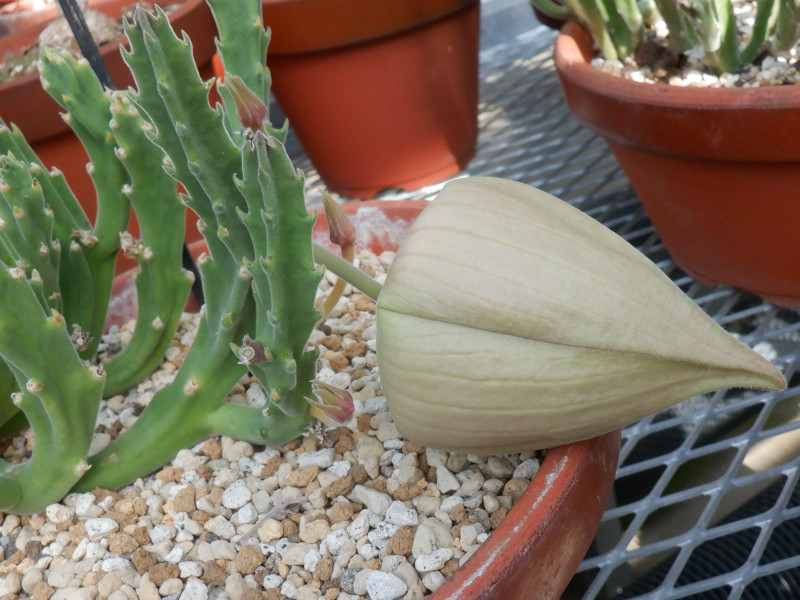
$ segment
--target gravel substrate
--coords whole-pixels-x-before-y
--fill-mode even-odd
[[[482,457],[426,449],[399,436],[380,390],[375,350],[374,303],[364,295],[346,289],[346,295],[311,340],[320,350],[319,378],[352,391],[357,412],[346,426],[308,434],[280,448],[265,448],[217,436],[181,453],[159,472],[117,492],[105,490],[70,495],[41,514],[20,517],[0,514],[0,597],[133,600],[229,598],[235,600],[264,598],[371,600],[420,599],[438,588],[485,540],[537,473],[541,456],[535,453]],[[131,425],[156,390],[171,380],[194,333],[194,318],[187,314],[163,365],[135,390],[102,403],[95,445],[100,448]],[[230,393],[230,402],[263,404],[265,391],[247,377]],[[394,254],[359,254],[363,270],[381,279]],[[22,436],[2,442],[3,456],[10,460],[24,458],[34,440]],[[105,345],[118,348],[131,333],[125,328],[112,330]],[[332,279],[326,277],[321,289],[329,289]]]

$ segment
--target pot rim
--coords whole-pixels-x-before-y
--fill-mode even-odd
[[[382,3],[380,10],[375,10],[375,0],[262,0],[264,25],[271,29],[271,38],[267,55],[299,54],[345,47],[400,33],[440,19],[479,2],[479,0],[411,0]]]
[[[684,86],[676,86],[660,82],[652,83],[637,82],[601,71],[591,66],[590,61],[597,55],[591,35],[578,22],[570,21],[561,30],[555,42],[554,62],[560,75],[572,81],[580,79],[580,85],[597,93],[603,93],[614,82],[614,94],[630,102],[645,103],[664,106],[679,106],[696,105],[705,109],[722,110],[740,110],[744,108],[765,109],[790,108],[796,110],[800,99],[800,85],[788,86],[724,87],[719,88]]]
[[[557,37],[554,49],[554,61],[570,110],[583,123],[613,143],[664,155],[709,160],[787,163],[800,162],[800,148],[796,140],[798,116],[800,112],[800,86],[769,86],[742,88],[697,88],[635,82],[596,69],[589,63],[595,55],[591,35],[575,21],[566,24]]]

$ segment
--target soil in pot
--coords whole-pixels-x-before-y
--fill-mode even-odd
[[[486,457],[449,453],[423,448],[399,436],[381,392],[376,368],[374,302],[350,288],[310,341],[320,349],[320,377],[352,391],[357,412],[347,425],[325,432],[317,430],[280,448],[263,448],[217,436],[182,452],[161,471],[118,492],[102,490],[69,496],[37,516],[4,516],[0,528],[7,550],[0,577],[7,590],[23,591],[94,587],[99,594],[125,586],[140,594],[212,593],[221,587],[230,598],[334,598],[341,593],[377,599],[420,598],[438,589],[433,598],[522,597],[557,598],[592,538],[612,482],[619,442],[618,434],[548,451]],[[195,331],[192,316],[187,315],[162,365],[150,378],[125,395],[106,400],[98,420],[97,445],[105,444],[130,425],[152,394],[172,378]],[[393,251],[420,205],[398,204],[399,215],[387,233],[385,218],[368,212],[355,218],[361,240],[368,236],[379,255],[364,250],[358,254],[361,269],[380,279],[393,258]],[[247,377],[230,393],[230,402],[264,403],[264,390]],[[543,537],[551,540],[537,559],[538,581],[529,582],[531,558],[513,534],[523,530],[525,546],[540,547]],[[129,326],[113,326],[104,341],[106,351],[113,352],[125,341]],[[32,440],[20,435],[4,447],[5,457],[23,457]],[[590,500],[569,519],[561,519],[564,507],[574,495]],[[493,561],[505,567],[519,560],[513,554],[525,555],[524,570],[504,573]],[[319,293],[322,298],[335,280],[326,276]],[[505,544],[488,538],[493,529],[505,536]],[[547,506],[546,519],[533,509]],[[482,596],[469,588],[477,580]]]

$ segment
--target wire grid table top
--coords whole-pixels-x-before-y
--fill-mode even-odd
[[[525,182],[568,201],[621,235],[662,268],[674,282],[722,326],[773,361],[785,374],[790,388],[777,394],[728,389],[697,397],[624,428],[615,490],[591,549],[563,598],[588,600],[625,598],[719,600],[800,598],[800,475],[797,458],[800,453],[800,311],[777,308],[752,295],[726,286],[704,287],[687,276],[673,262],[605,142],[576,122],[564,102],[551,58],[554,33],[536,23],[527,4],[513,0],[483,0],[479,136],[476,156],[461,175],[497,176]],[[287,145],[297,165],[305,171],[310,198],[323,184],[291,136]],[[386,199],[432,198],[443,183],[420,190],[386,195]]]

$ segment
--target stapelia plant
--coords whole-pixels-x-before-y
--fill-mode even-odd
[[[215,432],[261,444],[279,444],[298,436],[315,415],[342,420],[353,411],[350,397],[315,381],[315,354],[305,346],[319,315],[313,305],[321,273],[312,260],[311,233],[314,217],[305,210],[302,176],[294,170],[279,139],[283,133],[268,126],[265,102],[269,81],[265,65],[267,36],[260,21],[260,2],[237,3],[236,12],[222,9],[224,0],[212,0],[229,85],[222,87],[226,109],[209,107],[208,85],[199,78],[188,40],[175,37],[163,12],[136,11],[136,25],[125,26],[132,49],[124,57],[135,77],[137,91],[104,92],[87,64],[49,50],[43,53],[42,82],[67,111],[67,120],[88,150],[99,203],[98,220],[92,228],[59,173],[47,172],[16,129],[2,128],[0,166],[0,293],[1,421],[27,420],[36,436],[32,457],[23,464],[0,463],[0,511],[36,512],[74,489],[117,488],[158,468],[186,447]],[[162,358],[184,306],[192,277],[180,267],[185,205],[200,215],[209,252],[198,260],[205,298],[196,337],[173,382],[156,394],[133,426],[100,453],[87,458],[101,396],[122,392],[148,374]],[[116,255],[120,247],[142,265],[136,280],[140,308],[132,341],[119,355],[101,367],[84,361],[94,354],[103,328]],[[227,392],[249,369],[269,393],[266,406],[242,406],[224,402]],[[131,204],[139,219],[143,237],[137,241],[125,232]],[[187,194],[176,193],[176,180]]]
[[[661,18],[669,31],[669,45],[676,55],[700,45],[705,53],[705,62],[714,73],[731,72],[751,63],[765,52],[778,53],[790,50],[800,40],[800,3],[796,0],[759,0],[747,42],[740,45],[733,3],[729,0],[530,0],[534,5],[548,15],[563,18],[573,17],[589,29],[596,41],[603,56],[610,60],[624,59],[633,55],[647,28]]]

